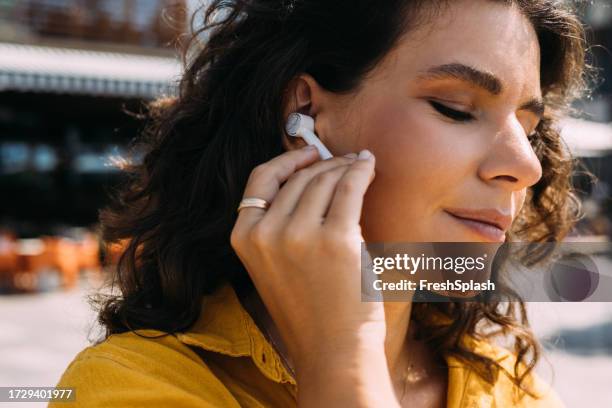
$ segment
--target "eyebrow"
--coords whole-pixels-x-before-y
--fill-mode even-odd
[[[495,96],[499,95],[504,91],[504,86],[501,80],[491,73],[480,70],[468,65],[460,63],[450,63],[431,67],[424,71],[420,71],[417,80],[453,79],[457,79],[466,82],[483,89],[491,94]],[[533,98],[519,106],[519,110],[526,110],[531,112],[542,119],[545,109],[545,104],[540,98]]]

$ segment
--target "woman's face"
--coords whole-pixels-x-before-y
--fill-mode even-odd
[[[508,227],[523,205],[527,188],[541,178],[541,166],[528,140],[539,122],[541,105],[539,45],[534,29],[517,8],[488,1],[455,1],[428,25],[409,33],[365,81],[357,93],[348,97],[326,92],[315,86],[311,91],[311,115],[315,116],[316,132],[336,156],[366,148],[376,155],[376,176],[365,197],[362,225],[364,238],[368,241],[405,242],[496,242],[504,239],[504,231],[460,218],[480,219]]]

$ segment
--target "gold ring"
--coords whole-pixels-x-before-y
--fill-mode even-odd
[[[264,210],[269,208],[270,204],[265,200],[260,198],[248,197],[250,198],[243,198],[240,203],[238,207],[237,212],[240,212],[243,208],[252,207],[260,208],[264,209]]]

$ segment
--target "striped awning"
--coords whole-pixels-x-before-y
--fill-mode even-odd
[[[181,63],[176,59],[164,57],[52,47],[5,43],[0,43],[0,92],[10,90],[19,91],[47,92],[106,96],[144,98],[148,99],[163,95],[173,95],[176,90],[176,84],[181,72]]]

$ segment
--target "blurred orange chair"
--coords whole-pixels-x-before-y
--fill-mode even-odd
[[[39,256],[35,256],[30,259],[30,267],[34,270],[39,270],[44,267],[49,267],[54,268],[60,271],[63,287],[68,289],[76,286],[78,282],[79,272],[79,246],[77,242],[71,239],[62,237],[45,236],[41,238],[45,247],[43,252]]]
[[[0,232],[0,291],[10,291],[13,286],[13,273],[17,270],[18,264],[17,240],[14,234],[7,232]]]
[[[101,273],[100,244],[97,236],[90,232],[86,232],[83,236],[82,240],[76,242],[79,250],[78,257],[78,264],[80,271],[85,269]]]
[[[53,269],[59,272],[62,287],[68,289],[77,286],[79,277],[80,271],[86,269],[97,271],[101,271],[98,242],[94,234],[87,233],[80,242],[69,238],[54,236],[44,236],[40,238],[18,240],[17,262],[13,272],[16,287],[20,290],[30,291],[35,290],[38,274],[45,269]]]

